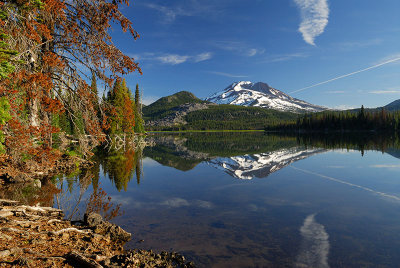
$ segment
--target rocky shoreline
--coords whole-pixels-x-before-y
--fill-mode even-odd
[[[131,234],[125,231],[120,227],[104,220],[100,215],[95,213],[85,214],[83,221],[73,221],[65,220],[61,210],[50,207],[45,207],[21,205],[17,201],[0,199],[0,267],[120,267],[194,267],[193,263],[187,262],[181,254],[162,252],[158,254],[150,250],[133,250],[125,251],[123,245],[131,238]]]

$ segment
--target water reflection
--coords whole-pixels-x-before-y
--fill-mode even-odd
[[[328,268],[328,257],[330,245],[329,242],[329,236],[326,231],[324,226],[316,222],[315,218],[316,214],[311,214],[305,219],[303,224],[300,229],[300,232],[302,236],[302,240],[299,255],[297,256],[296,267],[311,267]]]
[[[397,251],[400,246],[400,212],[396,198],[400,197],[400,185],[398,181],[400,146],[396,137],[367,134],[281,136],[262,133],[192,133],[169,135],[154,134],[147,137],[154,146],[116,150],[99,150],[93,160],[95,164],[91,169],[55,178],[53,186],[59,193],[54,194],[54,205],[63,208],[68,216],[79,218],[88,207],[110,216],[125,214],[112,220],[136,235],[127,247],[152,248],[158,251],[173,250],[182,252],[201,267],[296,267],[376,267],[393,267],[400,259]],[[30,195],[21,190],[14,192],[33,203],[38,196],[47,194],[52,196],[50,187],[43,184],[42,189]],[[240,180],[238,179],[267,178],[262,180]],[[101,209],[112,206],[108,211]]]
[[[326,152],[331,149],[359,150],[362,156],[365,150],[377,150],[388,153],[396,157],[400,157],[399,149],[400,145],[397,138],[392,136],[379,135],[372,133],[364,133],[330,134],[316,133],[312,135],[297,135],[293,136],[287,135],[280,136],[272,134],[258,133],[242,133],[198,133],[167,135],[157,134],[149,138],[157,145],[150,148],[145,148],[144,154],[163,165],[186,171],[193,169],[200,163],[204,162],[215,168],[222,170],[234,178],[242,179],[263,178],[295,162],[317,154]]]
[[[95,162],[96,168],[99,172],[101,167],[104,175],[108,174],[108,177],[113,183],[118,191],[122,190],[127,191],[128,184],[135,176],[137,184],[140,184],[142,163],[142,149],[138,148],[134,149],[130,148],[125,150],[110,150],[99,149],[95,156],[93,160]],[[97,179],[95,183],[97,183],[99,176],[95,177]]]

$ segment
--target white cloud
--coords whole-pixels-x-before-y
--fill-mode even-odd
[[[210,209],[214,207],[213,203],[212,203],[208,201],[200,200],[196,200],[194,203],[194,205],[201,208]]]
[[[214,41],[213,40],[212,45],[222,50],[235,52],[239,54],[241,56],[248,57],[252,57],[256,55],[260,55],[264,53],[266,49],[262,49],[252,48],[249,45],[242,41]]]
[[[374,94],[400,94],[400,90],[378,90],[374,91],[370,91],[369,93]]]
[[[257,49],[253,49],[255,48],[251,49],[248,51],[248,56],[250,56],[251,57],[256,55],[257,53]]]
[[[356,107],[349,105],[338,105],[334,107],[333,108],[333,109],[338,110],[344,110],[355,109]]]
[[[329,236],[325,229],[323,225],[316,222],[315,218],[315,214],[307,216],[300,230],[302,237],[302,241],[300,249],[299,255],[297,256],[296,267],[312,267],[329,268],[328,260],[329,248],[330,250]]]
[[[339,48],[343,50],[348,50],[359,49],[365,47],[375,46],[381,44],[382,44],[383,40],[378,38],[375,38],[375,39],[359,41],[350,41],[342,42],[334,44],[335,49],[336,48]]]
[[[185,207],[183,206],[188,206],[190,205],[188,201],[184,199],[180,198],[172,198],[170,199],[166,200],[160,204],[163,205],[174,208]]]
[[[212,57],[212,53],[210,52],[206,52],[195,55],[184,55],[174,54],[150,53],[145,53],[135,55],[131,55],[137,60],[142,61],[156,61],[160,62],[164,64],[176,65],[184,63],[190,61],[195,63],[211,59]]]
[[[327,168],[338,169],[342,169],[347,167],[345,166],[336,166],[332,165],[334,166],[326,166]]]
[[[144,95],[142,99],[142,103],[145,105],[148,105],[154,102],[160,98],[162,97],[156,96],[148,96]]]
[[[252,48],[247,51],[247,56],[252,57],[256,55],[260,55],[264,53],[266,51],[263,49],[258,49]]]
[[[190,57],[191,56],[183,55],[172,54],[168,54],[166,55],[157,57],[158,60],[163,63],[168,64],[175,65],[183,63],[187,61]]]
[[[211,59],[212,57],[212,53],[208,52],[204,52],[206,53],[197,54],[199,55],[194,56],[194,60],[195,62],[199,62]]]
[[[170,23],[174,21],[175,21],[176,17],[179,16],[191,16],[191,14],[187,11],[183,10],[183,9],[178,7],[176,8],[169,8],[165,6],[160,5],[151,3],[148,3],[144,5],[148,8],[153,9],[163,14],[165,18],[165,23]]]
[[[294,0],[294,1],[300,10],[302,20],[298,29],[302,34],[305,42],[311,45],[315,45],[315,38],[323,33],[328,23],[329,11],[328,0]]]
[[[293,59],[302,58],[307,58],[308,56],[308,54],[302,53],[288,53],[290,54],[272,55],[268,56],[264,61],[270,63],[288,61]]]
[[[400,168],[400,165],[388,165],[382,164],[380,165],[373,165],[370,167],[377,168]]]
[[[191,0],[183,0],[181,1],[169,1],[164,5],[157,4],[151,3],[146,3],[140,4],[144,7],[158,11],[164,18],[162,22],[168,24],[173,22],[180,17],[200,17],[203,19],[211,19],[220,18],[223,14],[223,8],[227,3],[217,1]]]
[[[345,93],[345,91],[341,91],[337,90],[338,91],[326,91],[326,93],[331,94],[341,94]]]
[[[214,207],[214,205],[212,202],[201,200],[189,201],[185,199],[179,198],[172,198],[165,200],[166,201],[160,203],[161,205],[166,206],[170,208],[177,208],[182,207],[193,206],[206,209],[210,209]]]
[[[244,75],[238,75],[222,72],[216,72],[213,71],[209,72],[209,73],[217,75],[222,76],[233,78],[245,78],[250,76]]]

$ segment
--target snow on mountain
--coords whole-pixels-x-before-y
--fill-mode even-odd
[[[292,97],[286,94],[281,91],[271,87],[267,84],[261,82],[253,83],[249,81],[243,81],[239,82],[235,82],[222,91],[215,93],[205,100],[219,104],[230,104],[246,106],[253,106],[271,109],[298,113],[303,112],[319,112],[327,109],[326,107],[318,106]]]
[[[224,171],[233,177],[240,179],[244,179],[263,178],[276,171],[294,162],[308,157],[315,154],[327,151],[323,149],[306,149],[298,147],[294,147],[266,153],[231,157],[219,158],[214,159],[207,162],[210,166]]]

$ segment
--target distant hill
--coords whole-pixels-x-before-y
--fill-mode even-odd
[[[159,99],[153,103],[143,108],[143,116],[145,120],[153,120],[161,118],[167,116],[172,108],[177,107],[184,104],[191,103],[209,103],[196,97],[193,93],[185,91],[181,91],[169,96],[163,97]]]
[[[383,107],[385,110],[390,111],[399,111],[400,109],[400,99],[396,100]]]
[[[381,110],[382,108],[387,111],[392,112],[396,111],[400,111],[400,99],[398,99],[382,107],[372,108],[366,108],[365,106],[365,111],[372,112],[376,112]],[[357,109],[352,109],[346,111],[353,112],[359,112],[360,110],[360,108],[355,108]]]

